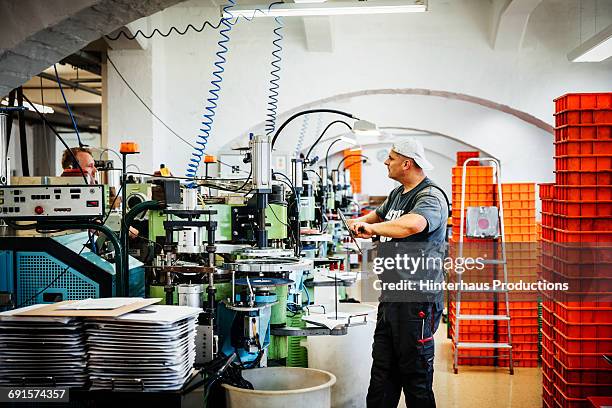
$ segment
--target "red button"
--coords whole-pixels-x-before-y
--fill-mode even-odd
[[[34,210],[36,214],[40,215],[43,214],[44,210],[42,206],[36,206]]]

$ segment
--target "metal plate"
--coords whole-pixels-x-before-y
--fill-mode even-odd
[[[333,238],[330,234],[302,234],[304,235],[300,235],[300,240],[303,242],[330,242],[334,239]]]
[[[271,287],[288,285],[294,283],[294,282],[288,279],[277,278],[259,277],[254,277],[250,278],[248,284],[246,278],[242,278],[236,279],[235,284],[238,286],[250,286],[257,288],[264,287]]]
[[[294,251],[285,249],[277,248],[245,248],[237,252],[237,255],[254,258],[263,257],[290,257],[294,255]]]
[[[309,270],[313,268],[313,263],[311,259],[297,258],[291,258],[287,257],[285,258],[248,259],[234,261],[234,262],[224,264],[223,269],[232,271],[247,272],[257,272],[261,273],[297,271]]]

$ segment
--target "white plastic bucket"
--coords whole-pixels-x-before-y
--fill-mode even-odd
[[[331,406],[335,408],[361,408],[366,406],[366,395],[369,384],[372,361],[371,356],[376,314],[376,307],[368,304],[350,303],[338,303],[338,311],[355,315],[368,313],[367,324],[349,327],[346,335],[338,336],[312,336],[307,338],[306,345],[308,349],[308,367],[332,372],[338,380],[332,390],[332,401]],[[326,313],[333,313],[333,305],[326,306]],[[362,318],[355,318],[354,322],[359,322]]]
[[[336,377],[329,372],[308,368],[284,367],[271,367],[246,370],[242,372],[243,377],[253,385],[254,390],[239,388],[225,384],[222,385],[226,390],[226,408],[329,408],[331,404],[331,388],[336,381]]]

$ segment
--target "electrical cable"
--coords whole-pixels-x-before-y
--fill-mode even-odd
[[[127,81],[121,73],[113,62],[111,58],[107,55],[107,59],[119,77],[132,93],[140,102],[151,115],[156,119],[168,130],[175,136],[182,141],[191,147],[195,148],[195,146],[188,141],[182,137],[172,129],[157,115],[151,109]]]
[[[352,155],[348,155],[343,158],[339,163],[336,169],[338,171],[339,171],[341,164],[345,162],[346,160],[347,159],[353,157],[361,157],[367,161],[368,159],[369,161],[369,157],[366,156],[361,154],[354,154]]]
[[[315,141],[310,148],[307,153],[305,157],[305,160],[309,158],[310,154],[314,148],[319,142],[325,134],[330,127],[337,123],[340,123],[346,125],[352,131],[352,127],[345,121],[341,120],[335,120],[328,124],[323,131]]]
[[[188,24],[183,31],[179,30],[176,26],[171,26],[167,32],[163,33],[159,29],[155,28],[150,34],[146,34],[140,29],[132,35],[127,34],[124,30],[122,30],[114,36],[105,35],[105,38],[111,41],[116,41],[122,36],[126,39],[131,41],[140,36],[146,39],[150,39],[156,35],[166,38],[170,36],[174,32],[180,36],[186,35],[191,30],[197,33],[201,33],[207,26],[215,30],[219,29],[222,24],[222,19],[215,25],[206,19],[202,25],[198,28],[191,24]],[[258,12],[265,15],[264,11],[260,9],[255,9],[251,17],[241,16],[236,17],[233,22],[228,18],[229,22],[232,26],[237,24],[241,18],[248,21],[252,21]],[[272,3],[268,8],[269,11],[272,4],[283,4],[276,2],[278,3]]]
[[[298,112],[294,114],[285,121],[278,129],[274,135],[272,142],[272,147],[273,149],[279,135],[286,126],[292,121],[298,117],[309,114],[314,113],[331,113],[340,115],[348,117],[352,119],[359,119],[352,114],[343,111],[332,109],[320,108],[315,109],[310,109]]]
[[[217,25],[213,25],[210,21],[206,20],[199,29],[191,24],[188,24],[182,32],[177,27],[173,26],[165,33],[162,33],[159,29],[155,28],[150,34],[145,34],[140,28],[134,35],[128,35],[123,29],[116,36],[105,35],[105,38],[111,41],[116,41],[122,36],[129,40],[133,40],[138,37],[141,36],[146,39],[150,39],[156,35],[166,38],[170,36],[174,31],[177,35],[182,36],[186,34],[191,30],[200,34],[207,26],[213,29],[218,29],[221,25],[221,21],[218,22]]]
[[[43,121],[51,130],[64,146],[70,154],[72,156],[73,160],[80,170],[86,185],[89,184],[85,172],[78,161],[73,151],[68,146],[64,140],[55,129],[48,121],[45,116],[41,114],[34,104],[29,100],[24,93],[23,97],[31,106]]]
[[[48,139],[47,128],[46,126],[42,126],[43,132],[44,145],[46,160],[47,158],[47,171],[50,175],[51,171],[50,167],[52,162],[50,158],[49,152]],[[45,106],[44,99],[43,78],[39,76],[40,82],[40,87],[41,103],[43,107]],[[44,114],[44,108],[43,110],[43,116]]]
[[[314,170],[310,169],[306,169],[305,171],[307,172],[311,172],[315,174],[319,179],[322,184],[322,179],[320,175]]]
[[[214,63],[215,69],[212,74],[214,78],[211,82],[211,86],[208,91],[210,96],[207,100],[207,103],[203,117],[201,132],[197,137],[196,144],[200,147],[195,147],[185,173],[188,178],[196,179],[200,163],[205,153],[205,151],[213,124],[220,92],[223,79],[222,75],[226,69],[224,67],[227,60],[224,55],[229,51],[227,45],[230,40],[229,34],[233,28],[228,18],[222,17],[220,24],[225,27],[219,31],[221,38],[217,43],[219,49],[216,53],[217,59]],[[223,8],[223,15],[228,14],[233,17],[230,10],[235,4],[235,0],[228,0],[228,2]],[[194,187],[195,183],[191,182],[189,187]]]
[[[69,104],[68,105],[67,99],[64,92],[60,77],[57,70],[56,63],[53,66],[57,82],[65,105],[68,111],[71,120],[75,130],[79,146],[80,147],[85,147],[81,140],[80,135],[77,124]]]
[[[7,131],[6,150],[5,154],[8,154],[8,151],[10,143],[12,130],[13,115],[8,115],[7,122]],[[12,108],[15,106],[15,102],[16,90],[14,89],[9,92],[8,100],[8,104],[7,106],[8,108]]]
[[[296,247],[296,252],[298,255],[301,253],[302,247],[300,240],[299,231],[300,226],[299,221],[299,196],[295,187],[289,177],[282,173],[278,172],[273,172],[272,175],[278,175],[283,177],[287,182],[292,191],[294,196],[295,208],[297,216],[297,230],[298,228],[297,234],[294,238],[295,243]],[[279,181],[284,182],[283,179]]]
[[[30,175],[28,160],[28,154],[27,150],[28,146],[27,139],[25,121],[25,114],[23,110],[19,110],[18,115],[18,124],[20,147],[20,153],[22,170],[23,176],[27,177],[31,176]],[[24,96],[22,86],[17,89],[17,102],[19,106],[23,106],[23,100]]]
[[[102,156],[104,153],[109,151],[113,153],[119,158],[121,163],[123,162],[123,158],[121,156],[117,151],[110,148],[105,148],[100,152],[99,159],[100,161],[102,158]]]
[[[121,184],[112,202],[108,212],[107,214],[103,220],[102,224],[105,225],[108,220],[115,204],[122,191],[123,185]]]
[[[137,165],[132,163],[133,164],[128,164],[126,167],[126,169],[132,167],[137,168],[135,169],[139,172],[141,172],[141,170]]]
[[[279,86],[281,68],[280,64],[282,60],[281,53],[283,49],[281,44],[283,39],[283,36],[281,32],[284,26],[283,21],[281,17],[275,17],[276,26],[273,32],[275,38],[272,43],[274,49],[271,54],[273,58],[271,63],[272,69],[270,73],[272,79],[268,82],[270,83],[268,99],[267,117],[265,126],[266,130],[266,135],[268,136],[274,132],[276,127],[277,112],[278,106]],[[272,3],[269,7],[273,5],[278,3]]]
[[[286,227],[287,227],[291,235],[290,239],[292,240],[295,245],[297,245],[297,239],[290,225],[280,220],[270,204],[268,204],[268,207],[272,213],[275,219],[280,223]]]
[[[247,173],[246,171],[242,170],[239,168],[235,168],[239,166],[234,166],[224,162],[218,159],[217,160],[218,162],[223,165],[227,167],[229,167],[233,169],[233,170],[235,169],[239,172]]]

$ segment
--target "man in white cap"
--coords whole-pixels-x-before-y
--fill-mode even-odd
[[[407,407],[432,408],[436,406],[432,387],[434,351],[433,335],[438,327],[443,308],[443,294],[438,292],[425,297],[389,301],[381,294],[372,353],[373,361],[367,399],[368,408],[397,407],[402,389],[405,395]],[[388,169],[388,176],[402,184],[391,192],[383,204],[374,211],[362,217],[349,221],[349,227],[359,237],[368,238],[377,235],[385,246],[393,245],[400,252],[418,245],[425,249],[428,257],[443,258],[446,239],[446,227],[448,216],[448,200],[444,192],[425,175],[424,170],[430,170],[434,167],[426,158],[422,144],[410,136],[393,146],[385,163]]]

